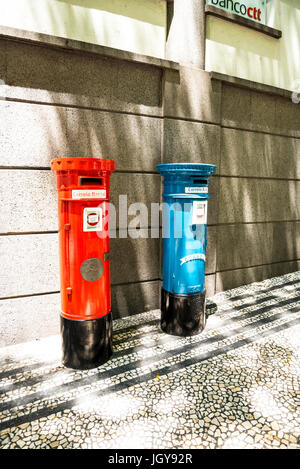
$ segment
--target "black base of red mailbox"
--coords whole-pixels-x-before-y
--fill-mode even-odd
[[[63,355],[63,364],[67,367],[77,369],[88,369],[95,368],[108,361],[112,354],[112,314],[110,313],[100,318],[91,320],[73,320],[65,318],[61,315],[61,328]]]
[[[169,334],[179,336],[191,336],[199,334],[204,329],[206,322],[205,299],[206,295],[205,290],[195,294],[175,294],[162,289],[161,292],[161,330]]]

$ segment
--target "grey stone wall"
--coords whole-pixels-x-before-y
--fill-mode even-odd
[[[0,77],[8,85],[0,102],[0,204],[0,314],[1,346],[58,333],[59,295],[56,177],[50,172],[50,160],[55,157],[108,157],[116,160],[116,170],[111,179],[113,199],[117,202],[119,194],[128,194],[128,202],[144,202],[149,208],[151,202],[160,202],[161,181],[155,165],[161,162],[187,161],[216,163],[218,167],[217,175],[212,178],[210,190],[206,287],[209,295],[221,290],[299,269],[300,250],[295,237],[299,229],[299,177],[300,129],[299,108],[287,99],[227,84],[221,80],[211,79],[210,74],[193,67],[182,67],[177,71],[149,64],[109,58],[95,54],[3,39],[0,43]],[[112,303],[114,318],[160,307],[160,239],[117,238],[111,241]]]

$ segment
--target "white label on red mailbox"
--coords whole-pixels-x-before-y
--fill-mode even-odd
[[[207,201],[193,201],[193,203],[192,224],[206,224],[207,222]]]
[[[85,207],[83,211],[83,230],[84,232],[95,231],[102,231],[102,209],[99,207]]]
[[[195,194],[196,193],[208,193],[208,187],[185,187],[185,193]]]
[[[100,189],[102,190],[72,190],[72,199],[105,199],[106,197],[106,190],[104,189]]]

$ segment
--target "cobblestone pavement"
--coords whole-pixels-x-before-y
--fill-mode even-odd
[[[108,363],[90,371],[77,371],[64,368],[60,362],[60,337],[54,337],[0,349],[0,448],[164,448],[300,448],[300,271],[215,295],[209,302],[216,303],[217,311],[208,317],[206,329],[202,334],[187,339],[165,335],[159,328],[160,311],[154,311],[114,321],[114,356]]]

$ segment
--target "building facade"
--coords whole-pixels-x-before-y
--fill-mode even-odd
[[[208,295],[255,281],[298,270],[300,263],[299,221],[300,210],[300,6],[297,0],[260,0],[266,11],[265,22],[234,13],[235,2],[227,2],[222,8],[216,1],[192,0],[64,0],[6,0],[1,3],[0,32],[0,175],[1,179],[0,244],[1,265],[0,278],[0,346],[20,342],[58,333],[60,309],[57,219],[57,201],[55,177],[50,170],[50,160],[55,157],[105,157],[115,159],[116,171],[111,179],[111,193],[116,206],[127,195],[127,205],[142,201],[151,213],[151,203],[161,201],[161,179],[155,167],[160,162],[199,162],[216,164],[218,168],[209,188],[212,196],[209,204],[206,285]],[[149,223],[140,226],[140,237],[132,237],[117,216],[117,232],[111,243],[112,305],[114,318],[159,307],[161,282],[161,238],[151,235]],[[245,2],[249,10],[252,15],[259,0]]]

